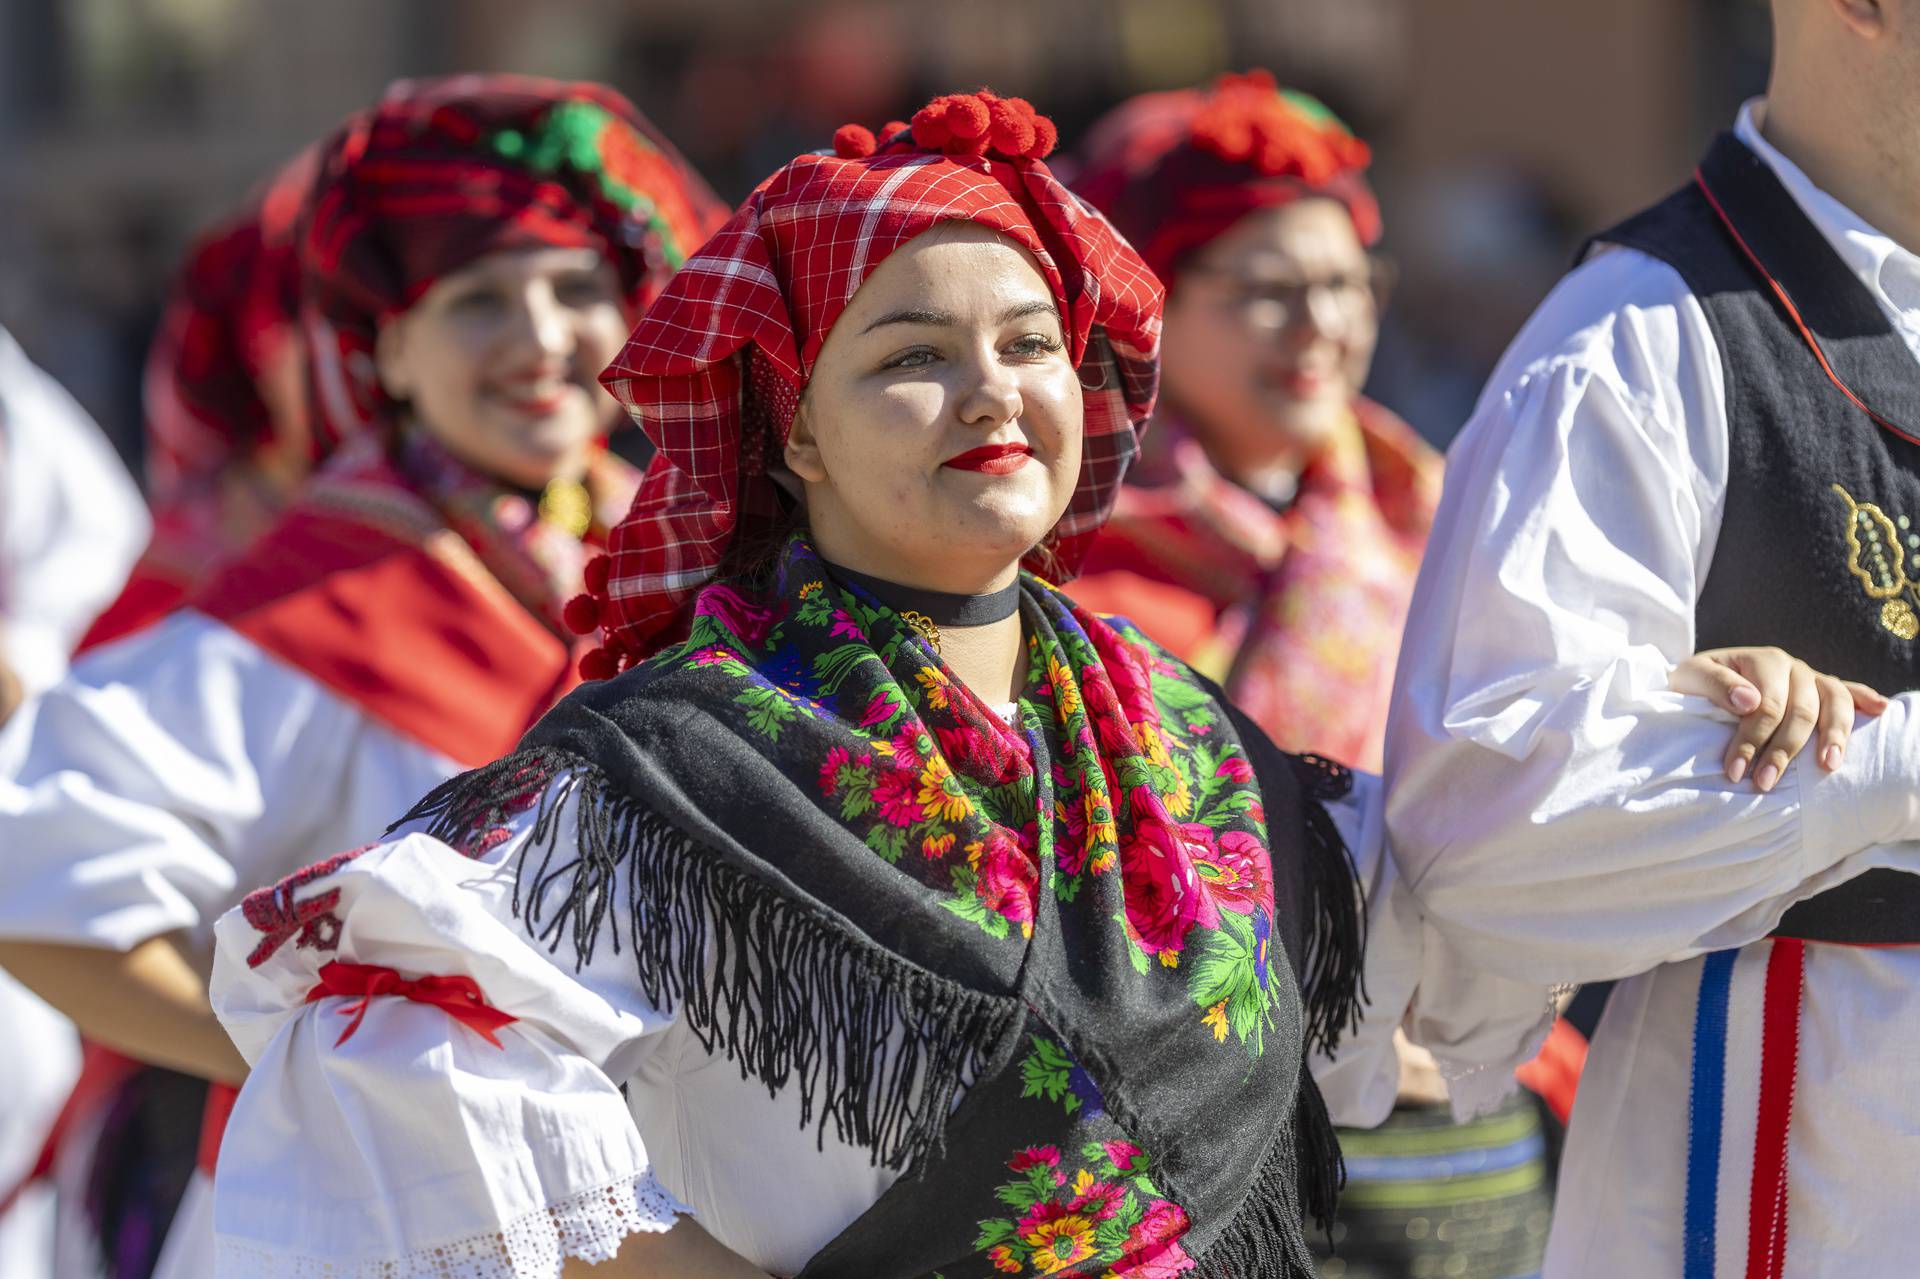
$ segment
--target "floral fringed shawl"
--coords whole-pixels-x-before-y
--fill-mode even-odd
[[[1028,669],[1011,725],[979,701],[897,614],[836,578],[803,537],[793,538],[766,585],[712,584],[698,598],[690,637],[615,679],[576,690],[504,760],[446,784],[407,819],[470,849],[534,802],[542,806],[520,874],[517,908],[533,934],[589,958],[602,945],[628,951],[648,999],[683,1011],[708,1044],[771,1089],[798,1088],[805,1118],[908,1174],[810,1263],[805,1275],[1311,1275],[1303,1218],[1329,1215],[1341,1172],[1332,1130],[1303,1062],[1309,1047],[1332,1047],[1358,1016],[1361,927],[1353,869],[1320,801],[1345,789],[1340,769],[1283,755],[1207,685],[1125,623],[1100,621],[1031,573],[1021,586]],[[557,838],[560,812],[578,813],[572,839]]]

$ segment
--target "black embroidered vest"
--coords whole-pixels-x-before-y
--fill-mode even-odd
[[[1677,270],[1705,310],[1724,369],[1729,429],[1729,481],[1720,536],[1697,608],[1696,646],[1777,645],[1821,670],[1893,693],[1920,688],[1920,365],[1874,299],[1760,158],[1729,133],[1721,135],[1685,189],[1596,238],[1655,256]],[[1920,941],[1920,876],[1875,870],[1789,911],[1779,935],[1850,941]]]

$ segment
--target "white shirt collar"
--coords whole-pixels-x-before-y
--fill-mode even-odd
[[[1741,107],[1734,131],[1740,141],[1757,154],[1770,168],[1807,217],[1834,248],[1844,263],[1856,274],[1920,358],[1920,258],[1877,229],[1818,186],[1795,164],[1776,148],[1760,132],[1766,101],[1756,96]]]

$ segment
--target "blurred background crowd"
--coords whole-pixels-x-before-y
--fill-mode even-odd
[[[1369,391],[1442,445],[1461,424],[1499,352],[1587,235],[1667,189],[1764,77],[1767,25],[1761,0],[1446,0],[1048,0],[975,0],[951,7],[882,0],[798,4],[753,0],[337,0],[321,7],[287,0],[6,0],[0,7],[0,283],[0,324],[89,408],[130,461],[140,448],[139,370],[168,279],[187,240],[281,160],[400,76],[501,69],[602,81],[627,93],[731,202],[797,150],[826,145],[840,122],[894,119],[952,85],[981,84],[1028,98],[1057,121],[1069,145],[1100,112],[1133,92],[1198,83],[1225,69],[1259,66],[1325,101],[1371,143],[1397,281]]]

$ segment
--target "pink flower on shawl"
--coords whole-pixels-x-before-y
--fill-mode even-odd
[[[956,771],[965,772],[990,784],[1006,784],[1019,775],[1024,761],[1015,751],[1003,732],[964,719],[957,726],[940,726],[934,730],[942,751]]]
[[[1238,784],[1247,784],[1253,782],[1254,775],[1250,765],[1244,757],[1239,755],[1230,755],[1222,759],[1215,771],[1215,776],[1224,777]]]
[[[899,701],[890,689],[882,688],[874,694],[860,722],[860,728],[872,728],[882,723],[898,713],[901,708]]]
[[[918,801],[919,778],[917,772],[889,766],[881,770],[873,789],[873,799],[882,818],[891,825],[898,827],[909,827],[923,820],[925,815],[923,806]]]
[[[1011,1171],[1022,1172],[1037,1166],[1056,1168],[1061,1160],[1061,1153],[1057,1146],[1049,1145],[1027,1147],[1014,1155],[1007,1165]]]
[[[1202,885],[1193,856],[1213,852],[1211,830],[1199,824],[1179,826],[1158,816],[1137,819],[1130,834],[1122,841],[1120,855],[1126,919],[1144,950],[1169,964],[1182,948],[1187,933],[1195,926],[1218,927],[1218,909]]]
[[[1100,1143],[1104,1153],[1115,1168],[1122,1172],[1133,1172],[1135,1162],[1143,1153],[1137,1145],[1123,1140],[1110,1140]]]
[[[1130,642],[1111,628],[1103,625],[1088,633],[1101,657],[1098,679],[1091,671],[1082,676],[1083,687],[1107,682],[1128,723],[1159,725],[1161,718],[1153,693],[1150,673],[1154,660],[1148,650]]]
[[[839,776],[841,771],[851,760],[850,752],[845,748],[836,746],[829,750],[820,768],[819,777],[822,792],[830,797],[836,794],[839,784]]]
[[[900,767],[922,768],[927,764],[932,744],[924,730],[910,720],[896,734],[891,743],[896,764]]]
[[[1089,718],[1097,737],[1097,747],[1108,754],[1122,756],[1140,753],[1141,748],[1134,736],[1111,686],[1105,679],[1089,679],[1082,688]],[[1096,742],[1082,739],[1082,747],[1094,750]]]
[[[1066,829],[1068,838],[1056,845],[1056,857],[1060,871],[1069,876],[1077,875],[1084,868],[1088,850],[1085,836],[1088,823],[1084,804],[1065,800],[1057,800],[1055,814]]]
[[[1074,1193],[1067,1205],[1068,1211],[1083,1213],[1098,1221],[1108,1220],[1117,1214],[1127,1189],[1118,1183],[1095,1180],[1090,1173],[1083,1169],[1075,1180],[1072,1188]]]
[[[1038,887],[1038,870],[1033,857],[1003,830],[995,829],[989,836],[979,856],[977,891],[982,904],[1015,922],[1025,924],[1033,921]]]
[[[1188,1217],[1179,1206],[1164,1200],[1156,1200],[1151,1203],[1143,1217],[1129,1233],[1124,1245],[1124,1257],[1113,1265],[1111,1273],[1135,1279],[1170,1279],[1193,1270],[1196,1264],[1185,1252],[1179,1241],[1191,1227]]]
[[[832,625],[830,631],[830,638],[846,638],[856,642],[864,643],[868,641],[868,637],[862,628],[843,610],[836,609],[832,615]]]
[[[712,618],[748,648],[760,646],[784,612],[784,604],[763,605],[755,603],[731,586],[716,583],[702,590],[697,599],[695,609],[696,615]]]
[[[1252,834],[1235,831],[1223,834],[1209,853],[1194,853],[1194,863],[1203,887],[1216,904],[1240,914],[1250,914],[1257,907],[1271,915],[1273,907],[1273,890],[1269,852]]]

